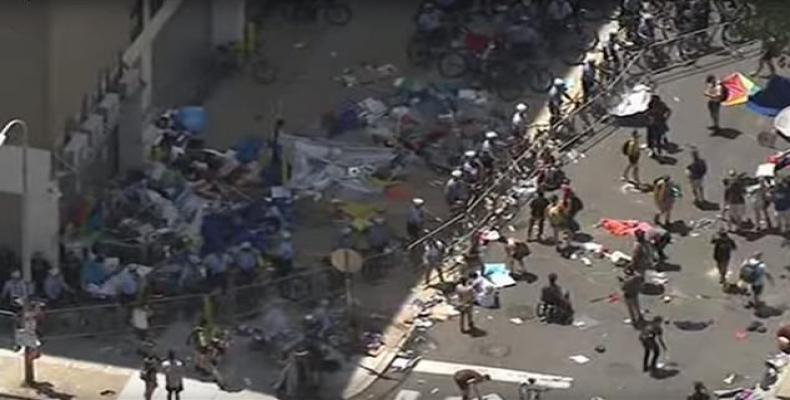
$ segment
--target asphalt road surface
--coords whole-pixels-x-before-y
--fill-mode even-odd
[[[686,236],[675,234],[667,252],[674,270],[666,272],[668,303],[660,296],[642,296],[643,307],[652,315],[663,315],[669,322],[664,329],[669,351],[663,361],[672,372],[659,380],[642,372],[642,351],[636,331],[623,321],[628,316],[623,302],[591,301],[619,291],[618,270],[608,261],[595,259],[590,267],[577,260],[559,258],[551,246],[535,245],[527,266],[539,279],[531,284],[523,282],[502,291],[502,307],[498,310],[479,309],[475,317],[485,335],[474,337],[459,333],[457,320],[446,321],[419,335],[426,339],[414,347],[424,359],[478,366],[505,368],[574,378],[572,389],[547,392],[544,399],[589,399],[597,395],[605,399],[681,399],[690,393],[693,381],[703,381],[711,390],[750,384],[761,377],[764,360],[776,351],[771,332],[787,318],[783,314],[760,320],[768,327],[768,333],[737,334],[758,317],[745,307],[747,297],[723,294],[717,281],[709,241],[715,229],[688,232]],[[711,136],[703,92],[705,76],[710,73],[722,76],[735,71],[750,72],[756,60],[728,62],[724,57],[712,57],[706,61],[722,61],[716,68],[657,77],[659,94],[672,109],[669,138],[680,147],[664,165],[644,156],[641,165],[643,182],[667,173],[683,186],[684,197],[676,204],[673,219],[687,221],[716,217],[719,211],[702,211],[693,206],[684,170],[690,161],[689,145],[696,145],[708,163],[706,195],[712,201],[722,201],[722,179],[730,168],[752,174],[773,150],[759,146],[755,134],[771,125],[769,119],[752,113],[743,106],[725,107],[722,112],[723,135]],[[586,152],[585,158],[567,169],[572,185],[586,205],[579,218],[583,231],[608,248],[629,252],[632,240],[614,237],[594,226],[602,217],[651,221],[655,211],[651,194],[629,192],[619,178],[625,163],[620,150],[631,129],[616,129]],[[780,236],[770,235],[734,236],[739,247],[731,264],[736,265],[755,250],[762,250],[772,279],[766,288],[763,300],[780,314],[787,308],[788,249]],[[370,389],[365,398],[406,399],[418,392],[418,399],[444,399],[458,394],[452,381],[452,367],[408,374],[393,373]],[[508,320],[536,304],[549,272],[557,272],[560,284],[571,291],[577,318],[588,321],[586,330],[573,326],[542,325],[534,318],[518,326]],[[489,382],[481,386],[481,393],[496,393],[506,399],[517,399],[517,383]],[[709,327],[696,331],[685,331],[674,326],[675,321],[712,322]],[[504,261],[500,249],[489,249],[488,261]],[[568,359],[575,355],[584,355],[591,360],[582,366]],[[731,386],[722,381],[731,373],[739,375]],[[601,344],[607,349],[601,355],[593,349]],[[523,219],[514,225],[523,234]]]

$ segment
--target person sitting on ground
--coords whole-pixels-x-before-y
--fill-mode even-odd
[[[572,307],[569,293],[557,284],[558,277],[556,273],[552,273],[548,275],[549,284],[543,287],[541,291],[541,299],[538,308],[537,314],[542,322],[547,323],[568,324],[573,321],[573,307]]]
[[[463,369],[455,372],[453,378],[462,395],[461,400],[470,400],[471,398],[472,390],[474,390],[477,398],[481,398],[477,392],[477,384],[487,381],[492,379],[489,374],[483,374],[471,369]]]
[[[67,300],[67,295],[73,295],[74,291],[65,281],[63,276],[59,268],[55,267],[50,269],[48,274],[44,281],[43,287],[49,306],[53,305],[60,304]]]

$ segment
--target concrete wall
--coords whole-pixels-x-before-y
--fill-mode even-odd
[[[94,93],[98,82],[98,73],[102,70],[116,65],[118,56],[130,43],[131,22],[130,18],[131,0],[50,0],[49,19],[49,105],[50,115],[49,122],[50,140],[56,145],[61,143],[65,119],[80,111],[83,96],[88,93]]]
[[[31,254],[37,251],[44,253],[48,259],[57,262],[58,250],[59,212],[56,183],[50,180],[51,170],[51,154],[47,151],[36,149],[29,149],[28,155],[29,217],[29,237],[31,245]],[[21,214],[19,206],[22,192],[22,178],[21,174],[22,160],[22,152],[20,147],[5,145],[0,147],[0,171],[6,171],[0,175],[0,205],[3,211],[0,218],[0,245],[8,246],[20,254],[21,232]]]
[[[47,1],[3,0],[0,4],[0,48],[2,52],[2,61],[0,67],[0,121],[4,122],[14,118],[25,119],[29,124],[31,145],[41,147],[47,145],[47,136],[45,132],[48,118],[47,90],[48,84],[48,37],[49,39]]]
[[[212,45],[219,45],[243,40],[246,7],[245,0],[211,0],[212,14],[211,26],[212,36]]]
[[[211,0],[187,0],[183,4],[159,33],[153,43],[153,69],[152,73],[153,85],[152,102],[151,106],[155,109],[191,104],[196,98],[198,83],[204,76],[204,72],[211,48]]]

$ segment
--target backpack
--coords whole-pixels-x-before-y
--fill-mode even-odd
[[[623,155],[624,155],[628,156],[629,154],[631,140],[628,140],[624,142],[621,150]]]
[[[757,279],[758,274],[756,265],[751,263],[747,263],[741,267],[740,273],[739,275],[740,279],[747,283],[754,283]]]

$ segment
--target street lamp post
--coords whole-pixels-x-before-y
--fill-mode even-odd
[[[22,184],[21,213],[21,257],[23,279],[27,288],[32,287],[32,273],[30,259],[29,226],[29,215],[28,211],[29,205],[28,170],[28,147],[29,143],[27,123],[20,119],[14,119],[6,123],[0,132],[0,147],[7,141],[10,130],[17,125],[22,128],[22,164],[21,168]],[[24,353],[24,378],[26,384],[34,384],[35,378],[33,360],[34,349],[29,346],[25,346]],[[30,297],[30,293],[26,293],[24,300],[23,313],[29,308]]]

